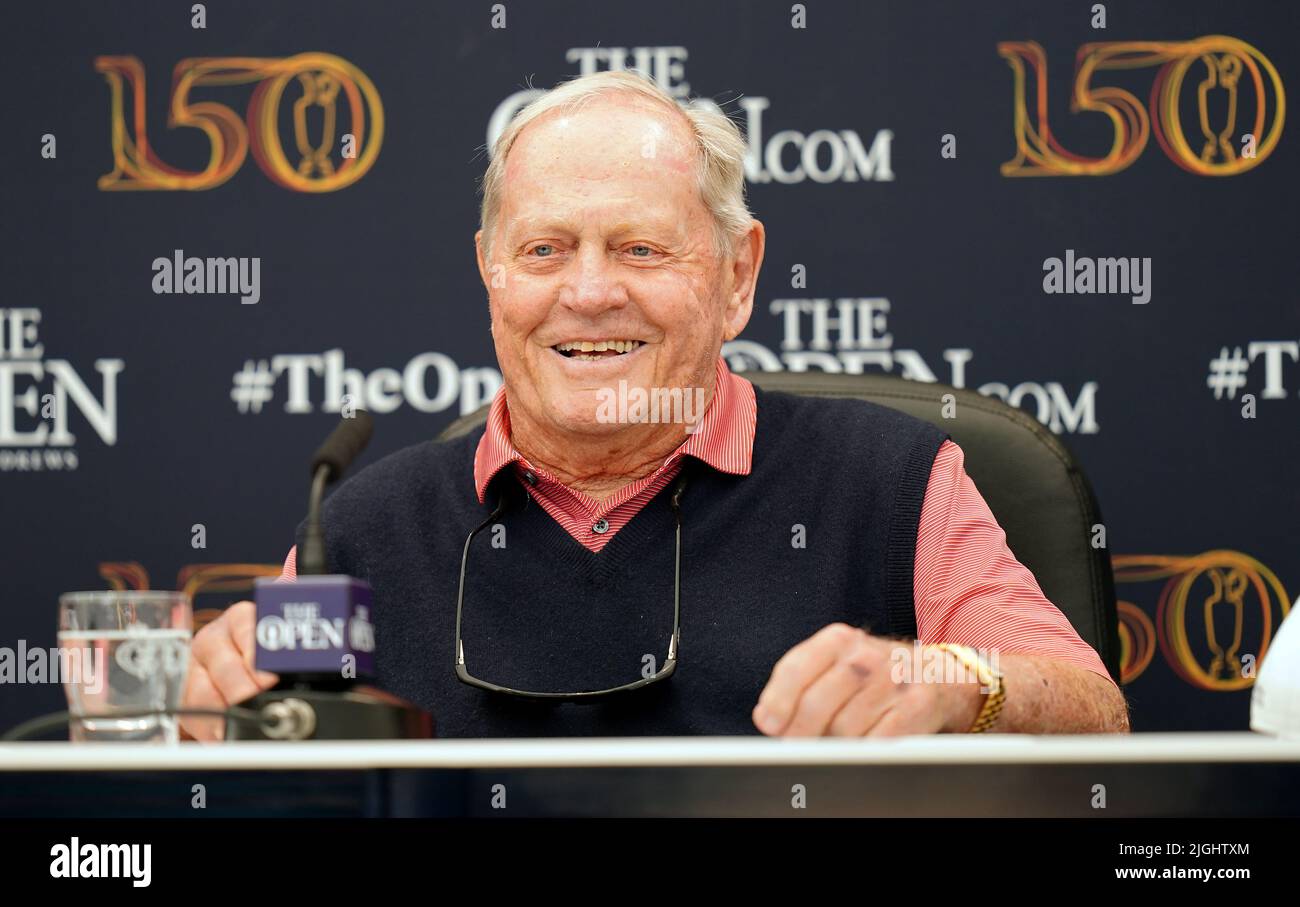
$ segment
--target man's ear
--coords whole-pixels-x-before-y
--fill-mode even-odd
[[[753,218],[749,231],[737,240],[734,259],[731,263],[730,290],[724,314],[724,341],[732,340],[741,333],[751,317],[758,276],[763,261],[765,249],[765,228],[759,220]]]
[[[476,250],[476,260],[481,279],[486,289],[490,288],[490,283],[488,267],[483,246],[483,232],[480,228],[475,234],[474,239]]]

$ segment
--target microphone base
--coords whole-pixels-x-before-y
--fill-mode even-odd
[[[434,737],[434,720],[430,714],[397,697],[373,687],[358,686],[345,691],[328,691],[309,689],[273,689],[260,693],[239,705],[258,712],[263,720],[259,726],[236,720],[227,720],[225,740],[290,740],[428,739]]]

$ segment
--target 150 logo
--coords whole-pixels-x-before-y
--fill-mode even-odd
[[[1191,686],[1208,691],[1238,691],[1253,685],[1259,663],[1263,660],[1277,628],[1289,613],[1291,597],[1277,576],[1257,559],[1238,551],[1219,549],[1188,556],[1142,555],[1115,555],[1112,560],[1117,584],[1141,584],[1161,581],[1153,620],[1142,607],[1121,599],[1119,605],[1122,680],[1126,685],[1142,674],[1151,663],[1157,647],[1174,673]]]
[[[1244,42],[1227,36],[1214,35],[1181,42],[1143,41],[1088,43],[1079,48],[1069,110],[1100,113],[1110,118],[1114,130],[1110,151],[1099,158],[1069,152],[1053,135],[1048,118],[1047,54],[1037,42],[1000,42],[998,52],[1008,62],[1014,75],[1014,130],[1017,148],[1015,157],[1001,166],[1003,176],[1068,175],[1109,175],[1127,168],[1142,154],[1153,131],[1164,153],[1184,170],[1203,176],[1232,176],[1262,164],[1278,144],[1285,117],[1285,91],[1277,69],[1259,50]],[[1129,91],[1113,86],[1093,86],[1094,74],[1109,70],[1129,70],[1157,66],[1147,106]],[[1195,106],[1199,122],[1199,147],[1194,147],[1184,131],[1181,105],[1188,74],[1194,72],[1201,77],[1196,83]],[[1029,72],[1034,78],[1033,115],[1030,111]],[[1269,88],[1274,109],[1269,117]]]
[[[100,190],[207,190],[225,183],[240,169],[250,149],[261,170],[278,185],[293,191],[319,193],[337,191],[359,180],[374,164],[383,140],[384,120],[382,103],[373,83],[360,69],[342,58],[326,53],[305,53],[285,58],[220,57],[182,59],[174,69],[167,128],[186,127],[201,129],[209,140],[209,161],[202,170],[189,171],[165,163],[151,147],[146,127],[146,82],[143,64],[134,56],[102,56],[95,59],[95,69],[104,74],[110,88],[113,170],[98,180]],[[226,104],[191,99],[193,88],[256,84],[243,119]],[[291,164],[280,135],[280,106],[290,82],[296,82],[299,96],[293,101],[291,118],[298,161]],[[340,101],[347,112],[347,131],[340,133]],[[312,139],[309,119],[319,123],[319,141]]]

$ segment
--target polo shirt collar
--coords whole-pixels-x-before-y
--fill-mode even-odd
[[[665,467],[686,455],[695,457],[718,471],[736,475],[747,475],[751,472],[753,444],[756,427],[756,403],[753,385],[746,379],[730,371],[723,356],[716,360],[714,394],[697,432],[687,435],[686,440],[665,459]],[[474,479],[478,501],[484,502],[487,488],[499,471],[516,461],[532,469],[532,465],[512,445],[506,389],[503,385],[495,395],[490,406],[484,431],[475,454]]]

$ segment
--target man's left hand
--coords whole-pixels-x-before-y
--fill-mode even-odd
[[[905,646],[911,655],[911,643],[877,637],[839,622],[827,626],[786,653],[777,663],[752,715],[757,729],[770,736],[889,736],[966,731],[977,717],[983,700],[979,683],[937,683],[895,682],[894,667],[899,660],[890,656],[896,647]]]

